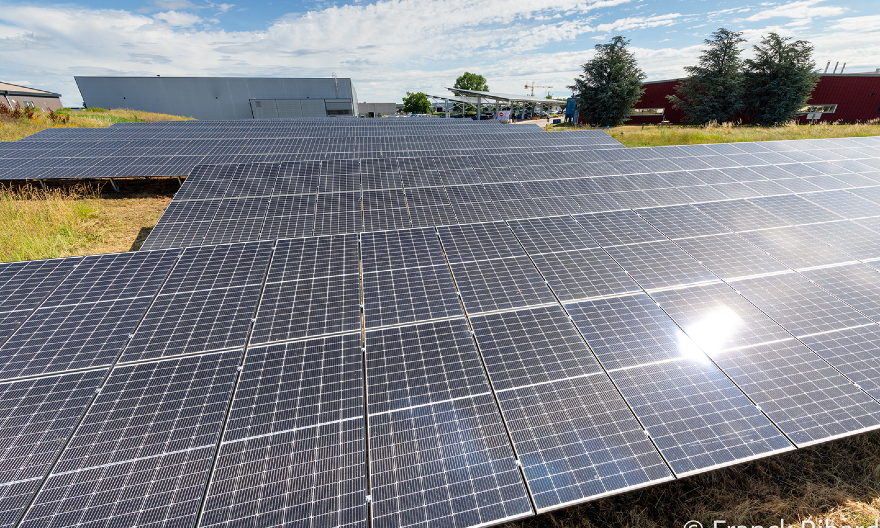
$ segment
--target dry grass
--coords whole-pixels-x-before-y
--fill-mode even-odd
[[[23,116],[19,118],[13,118],[7,115],[0,116],[0,141],[14,141],[31,135],[49,128],[93,128],[108,127],[115,123],[122,122],[151,122],[188,120],[192,118],[162,114],[136,111],[125,109],[99,110],[93,111],[73,111],[66,108],[55,113],[60,117],[53,121],[49,114],[37,110],[32,117]]]
[[[701,127],[697,126],[683,126],[679,125],[664,127],[653,125],[628,125],[605,130],[608,134],[628,147],[642,147],[675,145],[742,142],[850,137],[880,136],[880,121],[874,120],[868,123],[850,124],[841,124],[823,123],[815,125],[792,125],[773,127],[739,126],[727,123],[722,125]],[[590,128],[586,126],[575,126],[563,123],[555,125],[547,125],[546,130],[570,130],[574,128]]]
[[[880,516],[880,432],[872,432],[828,443],[592,502],[509,524],[504,528],[597,528],[601,527],[656,528],[680,528],[689,520],[698,520],[706,527],[712,527],[715,520],[725,520],[728,526],[778,526],[781,518],[786,524],[800,527],[803,520],[811,520],[819,527],[819,520],[839,527],[872,525]]]
[[[175,179],[148,180],[144,179],[120,180],[121,193],[114,193],[109,186],[99,187],[93,183],[58,183],[46,190],[25,184],[14,187],[3,187],[0,191],[0,262],[128,251],[138,249],[179,187]]]

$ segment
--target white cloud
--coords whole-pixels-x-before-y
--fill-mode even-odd
[[[201,7],[196,4],[188,0],[153,0],[151,3],[160,10],[174,10],[191,9]]]
[[[803,0],[785,4],[761,11],[745,19],[747,21],[757,21],[764,20],[776,17],[781,17],[799,19],[808,19],[824,17],[837,16],[845,13],[849,9],[835,6],[817,6],[825,0]]]
[[[601,43],[618,33],[632,39],[637,58],[650,79],[676,77],[699,56],[700,46],[690,46],[706,35],[681,43],[685,35],[674,30],[713,20],[733,30],[746,30],[751,44],[766,32],[794,33],[815,43],[819,60],[839,54],[842,60],[869,65],[880,55],[878,51],[880,15],[827,20],[822,28],[802,26],[800,16],[781,21],[799,24],[794,28],[781,25],[761,27],[745,22],[731,26],[729,17],[742,16],[743,7],[701,14],[663,13],[614,18],[622,5],[636,3],[632,0],[483,0],[376,0],[353,5],[334,5],[286,15],[255,31],[224,31],[216,15],[240,9],[232,4],[218,4],[205,0],[156,0],[153,4],[163,11],[150,15],[115,9],[87,9],[66,4],[47,7],[7,3],[0,13],[0,49],[4,49],[0,78],[28,78],[64,95],[66,105],[80,102],[73,75],[285,76],[327,76],[335,70],[341,77],[352,77],[362,99],[395,100],[407,90],[443,91],[465,69],[485,74],[494,90],[521,93],[525,81],[554,85],[553,94],[562,94],[592,54],[593,37]],[[818,0],[807,0],[767,7],[758,13],[783,12],[795,4],[807,9],[825,9]],[[48,74],[29,74],[36,62]],[[653,40],[641,38],[648,29]]]
[[[202,19],[196,15],[190,13],[171,10],[172,11],[162,12],[152,15],[155,19],[166,23],[172,26],[183,27],[188,27],[196,24],[202,21]]]

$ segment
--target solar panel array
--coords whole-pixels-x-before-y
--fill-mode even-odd
[[[707,145],[630,149],[604,148],[582,151],[511,155],[499,153],[493,148],[477,149],[469,154],[419,155],[341,160],[253,164],[206,165],[195,168],[143,246],[147,249],[414,228],[714,202],[726,203],[731,200],[767,198],[781,214],[805,214],[797,197],[812,198],[813,207],[852,207],[841,212],[856,217],[871,214],[858,209],[872,203],[867,197],[846,206],[853,193],[845,189],[869,189],[880,182],[880,166],[872,138],[848,140]],[[793,222],[820,221],[828,215],[808,218],[786,217]]]
[[[403,153],[409,154],[470,152],[476,149],[492,149],[496,154],[517,155],[537,152],[554,153],[602,145],[608,148],[620,148],[620,144],[606,135],[580,131],[565,132],[551,139],[536,127],[508,127],[494,121],[427,119],[392,119],[370,120],[348,119],[273,119],[241,121],[199,121],[140,123],[118,123],[103,129],[51,128],[18,141],[0,143],[0,180],[33,179],[74,179],[170,176],[186,176],[195,166],[205,163],[215,164],[356,159],[364,157],[393,157]]]
[[[5,417],[0,513],[1,526],[140,525],[478,526],[495,524],[880,427],[880,138],[855,139],[593,151],[589,155],[610,157],[575,174],[557,165],[529,167],[530,180],[516,180],[517,195],[492,193],[484,204],[537,200],[544,188],[590,188],[590,210],[421,225],[367,230],[367,210],[413,219],[411,189],[430,189],[423,195],[478,196],[490,168],[471,168],[481,181],[408,187],[404,175],[433,179],[442,156],[407,172],[405,157],[198,167],[168,209],[161,225],[208,223],[202,238],[166,238],[162,249],[0,265],[0,387]],[[217,244],[218,228],[243,233],[235,243]],[[319,214],[331,216],[320,224],[341,227],[316,237]],[[298,230],[300,216],[312,217],[312,232]],[[364,175],[389,187],[367,190]],[[722,168],[683,166],[697,161]],[[197,215],[214,207],[210,220]]]

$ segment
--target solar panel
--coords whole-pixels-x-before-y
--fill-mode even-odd
[[[877,141],[871,138],[624,149],[601,130],[548,133],[529,127],[449,120],[335,120],[122,124],[102,130],[55,130],[0,150],[2,178],[190,174],[140,252],[0,266],[0,339],[1,387],[82,375],[134,372],[111,399],[102,390],[97,404],[116,408],[98,419],[94,405],[21,523],[30,526],[116,522],[218,525],[477,525],[497,523],[806,445],[877,428],[877,285],[880,254]],[[55,457],[40,455],[41,474],[0,485],[0,500],[15,522],[32,500]],[[206,409],[154,398],[182,390],[195,401],[222,386]],[[166,366],[196,361],[198,373],[169,381]],[[223,382],[211,377],[222,356]],[[156,447],[165,442],[191,442],[184,448]]]
[[[585,338],[676,475],[683,475],[713,467],[732,464],[737,461],[791,449],[792,445],[722,372],[715,367],[678,328],[659,307],[643,294],[629,297],[565,305]]]
[[[105,376],[107,370],[94,370],[57,376],[52,376],[0,384],[0,425],[2,429],[0,437],[5,448],[0,460],[3,469],[0,473],[0,525],[13,526],[23,512],[56,457],[73,431],[79,418],[90,404],[95,391]]]
[[[104,385],[22,521],[22,526],[47,526],[97,520],[143,524],[158,518],[174,523],[194,522],[241,356],[240,350],[204,356],[197,356],[128,366],[116,367]]]
[[[426,323],[414,326],[366,332],[367,390],[372,501],[371,513],[373,526],[408,526],[432,521],[465,526],[502,522],[531,514],[531,507],[476,347],[465,320]]]
[[[660,305],[681,327],[796,445],[802,446],[844,435],[875,428],[875,402],[814,353],[792,338],[763,313],[724,284],[653,294]],[[787,387],[782,394],[776,389],[781,386]]]
[[[210,526],[248,520],[258,524],[279,524],[307,520],[318,525],[366,526],[366,491],[364,421],[363,370],[360,335],[339,336],[249,349],[225,430],[200,524]],[[249,464],[249,460],[260,460],[283,471],[267,471],[263,464]],[[240,473],[243,466],[251,468],[246,474]]]
[[[674,243],[668,240],[605,248],[608,253],[642,288],[649,289],[665,288],[707,281],[717,280],[716,276],[710,272],[692,257]]]
[[[768,254],[793,269],[808,268],[845,262],[853,260],[851,257],[808,235],[801,228],[790,227],[786,228],[772,229],[742,233],[742,237]]]
[[[723,279],[728,280],[738,277],[788,271],[789,268],[760,249],[739,235],[733,233],[690,238],[676,240],[676,244],[713,273]]]
[[[873,322],[854,309],[798,274],[790,273],[781,275],[743,280],[732,283],[733,287],[796,337],[869,324]]]

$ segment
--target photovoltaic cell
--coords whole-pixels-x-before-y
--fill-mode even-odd
[[[0,384],[0,437],[4,450],[0,457],[0,526],[11,526],[19,518],[32,495],[49,469],[53,460],[73,431],[79,418],[85,411],[106,373],[106,369],[60,375]]]
[[[741,236],[768,254],[791,268],[797,269],[841,263],[853,260],[850,256],[808,235],[798,228],[788,227],[789,228],[773,229],[742,233]]]
[[[516,220],[509,223],[510,227],[529,254],[534,255],[579,249],[594,248],[599,247],[595,241],[575,220],[568,216],[563,217],[541,218],[526,220]]]
[[[115,368],[69,443],[22,523],[26,526],[59,526],[88,520],[94,523],[128,522],[140,525],[157,518],[173,523],[192,523],[197,512],[241,355],[240,351],[192,357]]]
[[[362,416],[355,419],[329,423],[225,443],[221,445],[199,526],[229,526],[233,524],[249,524],[255,526],[282,526],[303,524],[315,526],[363,527],[367,526],[364,423]]]
[[[653,440],[675,473],[680,476],[714,467],[733,464],[738,461],[792,449],[792,445],[722,372],[709,362],[697,357],[683,357],[673,361],[642,365],[610,373],[634,412],[648,430]]]
[[[640,287],[604,250],[596,248],[531,256],[533,262],[559,299],[565,301],[640,291]]]
[[[794,195],[752,199],[749,201],[793,225],[842,220],[840,216],[826,209],[807,201],[803,197]]]
[[[767,273],[789,271],[788,267],[770,256],[737,234],[727,234],[690,238],[677,240],[676,243],[701,264],[707,268],[716,275],[724,279]]]
[[[75,369],[90,368],[110,365],[119,354],[150,304],[151,297],[43,308],[38,309],[0,348],[0,379],[10,379],[25,376],[39,375]]]
[[[455,525],[470,526],[517,518],[531,513],[531,508],[497,409],[476,348],[465,321],[460,319],[366,333],[368,413],[371,451],[372,517],[374,526],[412,526],[434,520]]]
[[[632,211],[616,211],[614,212],[580,215],[574,217],[602,246],[606,247],[627,244],[665,240],[664,235],[655,229],[637,214]]]
[[[489,393],[490,388],[472,337],[464,319],[419,324],[411,326],[370,331],[366,333],[366,352],[368,387],[368,410],[370,414],[382,413],[404,408]]]
[[[692,257],[674,243],[668,240],[645,243],[610,247],[605,249],[623,269],[642,287],[646,289],[664,288],[707,281],[717,280],[717,277],[710,272]]]
[[[494,223],[452,226],[446,226],[437,228],[449,263],[456,263],[499,258],[525,256],[525,252],[514,235],[505,223],[501,222]]]
[[[445,259],[435,229],[414,229],[364,234],[361,238],[361,248],[364,273],[425,266],[445,265]]]
[[[798,274],[782,275],[738,281],[732,284],[743,296],[760,308],[796,337],[869,324],[873,322],[851,307]]]
[[[850,306],[876,322],[880,322],[880,306],[877,302],[880,297],[880,273],[876,270],[859,263],[850,265],[838,266],[807,271],[802,273],[805,277]]]
[[[470,313],[475,313],[556,302],[553,293],[527,257],[515,257],[451,264],[452,271],[466,310]]]
[[[801,226],[797,228],[822,242],[834,247],[856,259],[864,260],[880,258],[880,234],[854,222],[846,221]]]
[[[729,233],[728,229],[708,217],[692,206],[688,205],[646,209],[635,211],[655,228],[671,239],[676,239],[697,236]]]
[[[701,204],[695,205],[698,209],[731,230],[737,232],[776,227],[788,226],[787,222],[745,200],[729,201]]]
[[[720,353],[713,357],[726,374],[741,388],[798,447],[880,427],[880,405],[809,349],[793,339]]]
[[[267,284],[263,293],[251,338],[252,343],[259,344],[319,335],[323,334],[355,331],[361,327],[360,302],[360,281],[358,275],[341,275],[335,276]]]
[[[232,442],[251,437],[270,435],[332,422],[363,418],[363,386],[361,340],[358,334],[346,335],[251,348],[247,354],[223,437],[224,442]]]
[[[282,281],[301,280],[340,275],[357,274],[359,269],[358,239],[356,235],[336,235],[321,237],[279,241],[275,250],[266,281],[270,283]]]
[[[453,279],[446,264],[438,266],[406,268],[363,274],[364,304],[364,324],[365,328],[400,324],[432,319],[463,315]]]
[[[256,243],[222,245],[188,249],[183,252],[179,262],[174,268],[161,291],[161,294],[169,294],[230,287],[235,286],[258,285],[262,283],[272,252],[272,243],[268,242]]]
[[[717,283],[676,290],[651,293],[652,297],[681,327],[702,350],[711,355],[729,350],[775,341],[790,339],[790,334],[728,285],[721,283]]]
[[[18,310],[33,310],[81,261],[82,257],[69,257],[71,258],[4,263],[0,265],[0,313]]]
[[[853,219],[867,217],[880,216],[880,205],[847,192],[841,190],[832,192],[812,193],[803,195],[804,198],[841,216],[848,219]]]
[[[153,302],[120,358],[121,362],[139,361],[183,354],[204,352],[244,346],[256,310],[260,292],[260,285],[160,295]]]
[[[180,251],[134,252],[85,257],[68,276],[42,304],[42,307],[52,307],[61,305],[114,300],[155,295],[176,262]]]
[[[109,465],[94,467],[72,472],[50,475],[27,514],[19,526],[31,528],[59,527],[86,524],[109,528],[119,523],[135,526],[150,526],[160,518],[166,526],[191,525],[195,520],[214,451],[213,446]]]
[[[876,359],[880,353],[880,346],[877,341],[880,336],[880,327],[873,325],[851,328],[803,337],[801,341],[809,347],[830,364],[854,382],[859,387],[876,399],[880,396],[880,368]]]

